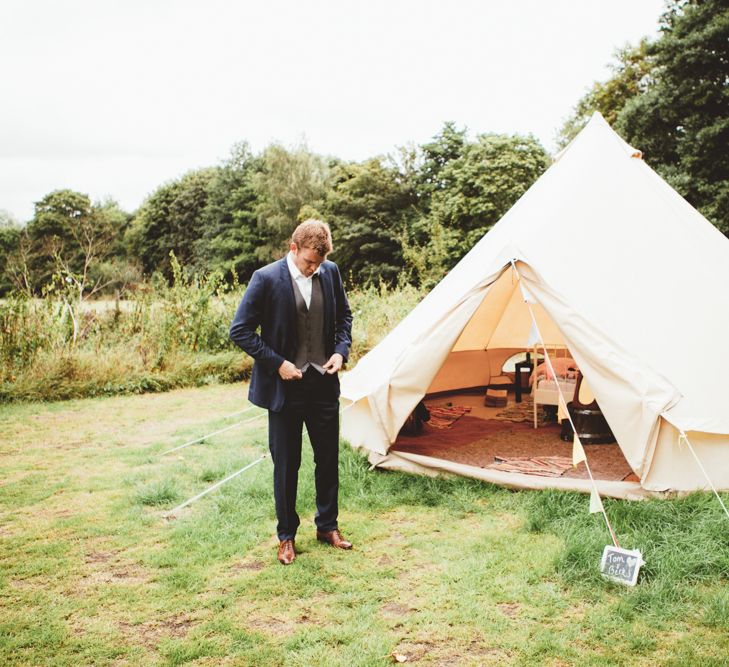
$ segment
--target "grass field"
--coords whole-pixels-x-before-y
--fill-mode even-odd
[[[679,500],[636,503],[605,501],[624,547],[641,548],[647,563],[638,586],[631,590],[603,581],[595,571],[608,538],[599,516],[587,514],[587,498],[575,494],[514,492],[467,479],[432,479],[369,470],[364,460],[345,446],[342,451],[341,527],[356,545],[352,552],[339,552],[315,542],[312,519],[314,508],[310,447],[302,466],[299,507],[303,522],[296,544],[300,553],[294,566],[284,568],[276,562],[270,460],[261,463],[168,521],[164,512],[266,452],[265,418],[164,457],[161,452],[196,436],[255,415],[256,411],[227,420],[220,418],[246,406],[242,385],[221,385],[156,394],[1,407],[0,461],[0,665],[388,665],[400,654],[410,663],[444,665],[729,665],[729,524],[714,498],[701,493]]]

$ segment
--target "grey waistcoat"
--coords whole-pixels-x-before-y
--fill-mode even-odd
[[[292,283],[296,305],[297,348],[294,363],[297,368],[304,372],[311,366],[324,375],[323,366],[326,362],[324,334],[324,306],[323,295],[320,278],[316,274],[312,280],[312,292],[310,304],[308,309],[298,287],[292,277]]]

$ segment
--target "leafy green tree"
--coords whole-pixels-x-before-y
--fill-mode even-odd
[[[611,125],[615,124],[619,114],[632,98],[644,92],[649,84],[654,64],[653,59],[648,55],[649,47],[648,40],[644,38],[636,47],[626,46],[615,53],[615,62],[609,65],[612,75],[606,82],[595,82],[592,87],[580,100],[558,133],[557,141],[560,148],[566,146],[581,130],[595,111],[599,111]]]
[[[12,214],[8,211],[4,209],[0,209],[0,229],[20,226],[18,222]]]
[[[431,140],[413,149],[401,148],[397,162],[401,181],[413,194],[408,211],[407,223],[400,238],[403,266],[399,279],[420,284],[424,287],[430,287],[441,279],[451,262],[450,257],[457,252],[458,233],[452,229],[447,229],[430,215],[433,199],[450,185],[443,176],[447,167],[463,156],[468,144],[466,128],[459,129],[454,122],[448,120]]]
[[[418,194],[422,201],[421,205],[425,207],[429,206],[430,200],[434,193],[447,187],[447,183],[442,176],[444,169],[452,162],[462,156],[467,145],[466,128],[458,129],[454,123],[449,121],[444,124],[440,132],[433,137],[431,141],[420,146],[421,162],[416,179]]]
[[[79,270],[83,262],[85,236],[90,235],[93,228],[93,212],[91,200],[87,195],[71,190],[65,189],[51,192],[35,203],[35,213],[27,228],[32,247],[30,258],[30,267],[35,286],[49,285],[60,259],[73,269]]]
[[[559,141],[563,146],[580,130],[593,111],[599,110],[629,142],[642,150],[645,160],[723,232],[729,236],[729,155],[726,150],[729,140],[729,97],[727,85],[729,81],[729,7],[724,0],[669,0],[666,11],[661,18],[661,36],[653,42],[642,41],[637,47],[619,52],[617,64],[613,66],[613,75],[607,82],[597,83],[580,101],[560,132]]]
[[[207,272],[216,271],[223,275],[233,270],[237,278],[246,281],[260,264],[255,251],[266,241],[263,230],[257,224],[258,199],[254,183],[254,176],[260,168],[261,160],[252,154],[246,142],[234,146],[230,156],[215,173],[208,186],[208,197],[206,205],[202,212],[202,236],[196,244],[196,266]]]
[[[88,295],[89,291],[95,292],[103,287],[94,272],[103,261],[112,254],[123,254],[123,246],[120,240],[129,217],[111,200],[94,205],[87,195],[71,190],[65,189],[51,192],[36,203],[34,216],[27,225],[26,232],[21,238],[18,251],[21,256],[13,259],[16,275],[22,279],[20,287],[28,291],[39,291],[53,282],[54,275],[62,273],[68,277],[80,280],[80,294]]]
[[[456,230],[447,228],[438,220],[431,216],[416,218],[413,223],[405,232],[402,238],[402,250],[404,265],[404,269],[401,275],[408,283],[413,284],[425,289],[430,289],[436,285],[459,258],[459,234]]]
[[[516,202],[549,165],[550,158],[538,140],[531,136],[482,134],[473,142],[466,142],[459,157],[448,160],[439,172],[437,189],[432,193],[430,213],[416,219],[408,231],[404,247],[404,258],[414,280],[424,286],[429,286],[437,282]]]
[[[329,166],[322,157],[313,153],[303,146],[290,151],[278,144],[272,144],[263,152],[259,169],[254,176],[254,189],[258,202],[256,210],[257,220],[266,241],[257,248],[256,254],[260,264],[282,256],[287,246],[287,242],[297,224],[307,217],[318,214],[323,205]]]
[[[150,274],[156,271],[162,271],[166,276],[171,277],[170,254],[171,250],[183,266],[193,265],[196,259],[195,251],[198,241],[203,237],[203,213],[207,206],[210,187],[217,174],[217,168],[209,168],[190,172],[179,179],[162,185],[142,204],[133,221],[129,233],[128,242],[133,252],[139,260],[145,273]]]
[[[549,165],[549,155],[534,136],[483,134],[477,137],[476,141],[467,145],[461,157],[448,163],[440,174],[444,186],[433,195],[431,216],[445,228],[458,231],[460,238],[455,260],[467,252],[516,202]]]
[[[333,170],[332,183],[325,206],[326,216],[332,227],[334,243],[334,256],[348,276],[350,283],[358,285],[384,283],[395,284],[403,266],[401,238],[407,226],[407,221],[415,201],[415,192],[396,166],[384,164],[382,159],[374,158],[361,163],[349,163],[337,165]]]
[[[11,256],[17,253],[19,248],[22,232],[22,228],[8,211],[0,210],[0,296],[9,292],[13,286],[13,282],[9,270],[8,262]]]
[[[654,62],[650,83],[644,92],[632,98],[619,113],[617,127],[629,142],[641,148],[648,163],[652,165],[684,196],[725,233],[729,234],[729,90],[729,7],[725,0],[672,0],[662,18],[660,38],[650,46],[649,53]]]
[[[100,227],[110,230],[111,236],[108,249],[100,259],[92,265],[90,272],[93,284],[99,289],[107,293],[119,296],[130,286],[142,281],[141,265],[131,255],[127,241],[127,236],[133,218],[131,214],[121,209],[118,203],[110,198],[93,204],[94,214],[98,221]]]

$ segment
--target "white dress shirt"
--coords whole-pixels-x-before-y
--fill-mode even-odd
[[[287,263],[290,273],[306,304],[308,309],[310,306],[312,291],[312,280],[313,276],[319,273],[321,267],[317,267],[316,271],[309,278],[303,275],[295,264],[292,251],[290,251],[287,256]]]

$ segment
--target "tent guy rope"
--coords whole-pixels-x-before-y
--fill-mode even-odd
[[[243,414],[255,409],[256,406],[250,406],[229,414],[219,418],[218,419],[222,420],[226,419]]]
[[[264,417],[268,413],[263,413],[252,418],[238,422],[200,437],[168,450],[162,452],[161,456],[163,456],[201,442],[208,438],[252,422]],[[247,409],[238,413],[234,413],[228,417],[253,409],[254,408],[247,408]]]
[[[238,475],[264,460],[269,454],[262,454],[260,457],[248,465],[216,483],[207,489],[179,505],[172,510],[164,514],[165,518],[174,518],[177,512],[238,476]],[[255,421],[268,414],[264,413],[255,417],[235,424],[202,437],[194,441],[189,442],[163,453],[163,455],[183,448],[191,445],[213,435],[226,431],[238,426]],[[238,413],[248,411],[253,408],[247,408]],[[308,430],[305,437],[309,439]],[[339,414],[347,407],[340,409]]]
[[[217,482],[203,491],[184,502],[165,514],[165,518],[174,518],[178,512],[194,502],[220,487],[226,483],[252,467],[256,465],[269,456],[266,454],[262,454],[259,458],[248,464],[242,468],[223,479]]]
[[[679,442],[679,447],[682,441],[685,443],[697,464],[697,465],[703,474],[726,515],[729,519],[729,511],[722,500],[716,488],[703,465],[697,455],[685,432],[680,429]]]
[[[208,438],[249,423],[251,423],[265,417],[269,413],[265,412],[246,420],[241,421],[205,435],[168,450],[162,452],[161,456],[163,456],[201,442]],[[219,419],[223,419],[252,410],[255,407],[250,407],[238,412],[226,416]],[[347,405],[340,409],[339,414],[341,414],[350,405]]]

